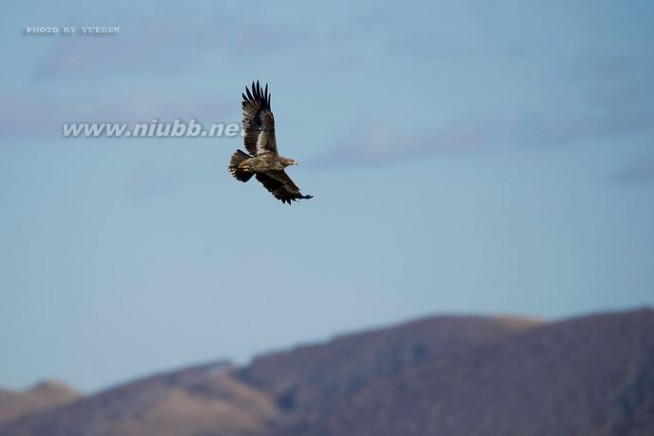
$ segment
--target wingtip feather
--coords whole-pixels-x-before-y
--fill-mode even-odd
[[[245,95],[243,92],[242,94],[243,101],[260,102],[264,108],[270,109],[271,94],[268,90],[268,85],[267,83],[262,87],[259,80],[253,81],[250,87],[246,86],[245,91]]]

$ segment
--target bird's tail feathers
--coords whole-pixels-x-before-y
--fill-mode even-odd
[[[240,150],[238,150],[232,155],[228,169],[229,168],[230,173],[238,180],[243,182],[247,182],[255,173],[246,171],[239,169],[240,163],[247,159],[251,157],[246,153]]]

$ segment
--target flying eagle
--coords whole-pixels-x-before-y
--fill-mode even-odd
[[[231,174],[239,181],[246,182],[254,175],[274,197],[288,204],[299,199],[311,199],[312,195],[302,195],[299,189],[283,169],[290,165],[298,165],[295,160],[283,157],[278,154],[275,136],[274,118],[270,105],[270,99],[271,95],[268,91],[268,84],[263,89],[258,82],[252,82],[251,91],[247,87],[242,97],[244,140],[245,147],[250,154],[237,150],[232,156],[228,167]]]

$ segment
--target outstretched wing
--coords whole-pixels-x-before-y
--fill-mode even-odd
[[[314,197],[310,195],[302,195],[299,188],[295,184],[285,172],[282,170],[280,171],[273,171],[262,173],[257,173],[256,177],[273,196],[285,203],[291,204],[291,202],[300,199],[309,199]]]
[[[246,93],[242,94],[243,126],[245,133],[244,141],[246,149],[253,155],[260,155],[270,153],[277,154],[275,134],[274,117],[270,107],[270,99],[271,95],[268,91],[268,84],[263,90],[258,81],[252,83],[251,90],[246,87]]]

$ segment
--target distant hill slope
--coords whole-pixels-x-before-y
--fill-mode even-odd
[[[165,436],[319,436],[509,435],[545,435],[652,436],[654,427],[654,311],[645,309],[622,313],[597,315],[546,324],[518,319],[473,317],[434,317],[392,327],[339,337],[329,342],[261,356],[242,369],[223,364],[205,365],[141,379],[52,410],[27,415],[0,426],[0,436],[125,436],[154,434]]]
[[[334,401],[351,395],[367,385],[376,378],[393,376],[422,363],[435,360],[489,343],[540,324],[538,321],[514,318],[497,318],[466,316],[438,316],[419,320],[391,327],[338,337],[324,344],[302,346],[289,351],[278,352],[258,357],[248,366],[238,372],[240,379],[270,393],[277,398],[281,407],[288,412],[315,413],[322,409],[328,409]]]
[[[234,379],[229,373],[231,366],[220,363],[191,368],[159,375],[126,384],[90,397],[82,401],[37,415],[26,416],[0,428],[0,435],[22,436],[140,436],[144,435],[173,436],[247,435],[263,431],[267,422],[276,418],[276,407],[266,394],[255,390]]]
[[[420,366],[390,380],[379,380],[351,398],[346,398],[317,420],[301,420],[288,427],[279,430],[278,435],[370,436],[479,435],[632,435],[645,436],[654,434],[654,310],[642,310],[628,313],[592,316],[546,325],[506,339],[490,347],[482,347]]]
[[[60,382],[53,380],[48,380],[38,384],[31,389],[21,392],[15,392],[8,390],[0,389],[0,425],[10,421],[22,415],[40,411],[69,403],[81,397],[81,395],[69,387]]]

